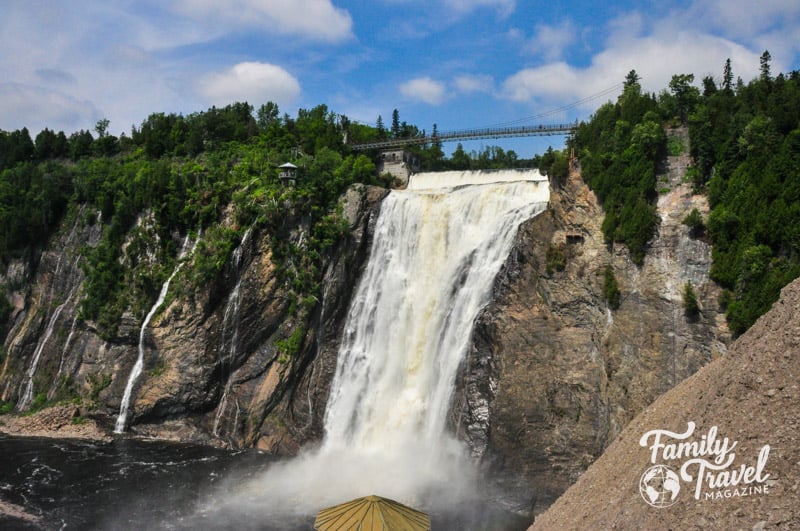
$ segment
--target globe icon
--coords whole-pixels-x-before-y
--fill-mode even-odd
[[[645,502],[654,507],[661,508],[668,507],[676,503],[678,494],[680,490],[680,484],[678,475],[672,470],[668,466],[659,464],[651,467],[646,470],[641,477],[639,485],[640,493]]]

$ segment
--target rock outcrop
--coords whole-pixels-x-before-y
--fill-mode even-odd
[[[800,280],[782,289],[781,299],[757,323],[736,341],[726,355],[714,361],[662,396],[627,425],[607,450],[552,507],[535,519],[532,529],[795,529],[800,528],[800,418],[800,313]],[[650,494],[640,484],[651,466],[665,464],[676,474],[690,458],[664,459],[664,450],[658,449],[654,464],[651,448],[655,435],[651,435],[642,446],[641,439],[650,430],[669,430],[679,434],[687,433],[690,421],[695,423],[694,433],[683,441],[664,435],[661,444],[688,443],[715,439],[718,445],[727,437],[729,452],[723,463],[733,454],[731,465],[704,470],[698,499],[695,495],[699,465],[688,465],[692,480],[680,479],[678,488],[673,484],[669,493],[663,500],[668,507],[653,508],[644,498]],[[759,456],[768,444],[768,458],[759,472]],[[701,457],[716,467],[715,457],[706,452]],[[747,468],[752,470],[736,479],[736,475]],[[716,428],[716,438],[710,436],[711,428]],[[709,483],[708,472],[715,477]]]
[[[306,440],[319,438],[328,385],[335,363],[335,349],[351,292],[369,248],[369,232],[387,190],[355,184],[343,199],[343,210],[352,230],[327,256],[323,297],[313,312],[296,311],[278,278],[266,235],[247,230],[238,248],[233,252],[219,285],[193,287],[189,280],[178,273],[166,301],[145,332],[144,370],[134,389],[129,420],[131,433],[169,439],[220,444],[234,447],[255,446],[275,453],[292,454]],[[119,410],[121,398],[137,356],[140,320],[125,312],[114,338],[101,339],[93,323],[80,318],[79,307],[84,279],[77,249],[98,244],[102,226],[88,222],[84,207],[38,255],[38,259],[11,263],[3,280],[5,285],[14,286],[11,325],[4,343],[6,353],[0,373],[0,400],[25,411],[47,400],[81,397],[89,406],[88,414],[110,431]],[[294,334],[296,343],[290,356],[279,347]],[[297,237],[303,238],[301,225]]]
[[[540,512],[577,479],[629,421],[657,397],[724,352],[730,339],[718,302],[719,288],[709,279],[710,247],[705,241],[693,238],[681,220],[694,208],[707,215],[706,198],[692,194],[690,186],[682,182],[689,155],[670,157],[660,183],[670,191],[661,195],[657,204],[662,223],[641,268],[633,264],[624,245],[604,243],[601,228],[603,212],[595,197],[574,170],[563,188],[552,190],[549,210],[521,227],[514,249],[496,283],[494,300],[481,315],[474,334],[474,345],[461,382],[464,399],[457,410],[464,435],[507,491],[521,493],[513,502],[515,510]],[[611,309],[604,297],[604,271],[610,265],[621,293],[619,309]],[[702,310],[698,316],[685,316],[682,294],[686,282],[691,282]],[[683,129],[669,132],[683,136]]]

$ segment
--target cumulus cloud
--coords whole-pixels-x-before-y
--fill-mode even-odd
[[[574,24],[571,20],[566,20],[555,26],[550,26],[543,24],[537,24],[533,36],[526,46],[527,51],[533,54],[541,56],[545,61],[554,61],[560,59],[566,49],[576,41],[577,30]]]
[[[428,77],[423,77],[410,80],[400,86],[400,91],[402,95],[410,99],[424,102],[431,105],[436,105],[442,103],[445,98],[445,85]]]
[[[199,90],[202,96],[206,98],[211,105],[226,105],[236,101],[246,101],[255,106],[270,101],[283,105],[291,104],[300,94],[301,90],[299,81],[284,69],[275,65],[259,62],[242,62],[225,71],[214,73],[207,76],[200,84]]]
[[[487,75],[464,75],[458,76],[454,79],[454,84],[458,91],[462,93],[487,92],[487,93],[492,91],[494,84],[493,76]]]
[[[330,0],[230,0],[223,2],[216,0],[173,0],[172,5],[174,10],[190,18],[203,21],[216,28],[232,29],[244,27],[256,28],[266,32],[295,34],[309,39],[333,42],[340,41],[352,36],[352,18],[346,10],[334,6]]]
[[[534,68],[526,68],[507,78],[503,84],[503,96],[511,100],[521,102],[559,102],[576,101],[601,92],[624,80],[626,74],[633,69],[640,75],[643,90],[655,92],[666,87],[673,74],[694,72],[696,81],[707,75],[720,77],[725,60],[731,58],[735,74],[747,80],[757,75],[759,55],[738,44],[719,37],[691,32],[668,33],[669,34],[617,39],[612,45],[593,57],[591,64],[586,67],[576,67],[563,62],[555,62]],[[585,108],[590,109],[597,107],[597,101],[588,101]]]
[[[95,123],[103,116],[91,101],[77,99],[59,92],[42,87],[13,83],[1,83],[0,88],[0,129],[11,130],[27,127],[33,136],[39,131],[46,127],[56,131],[62,130],[68,133]]]

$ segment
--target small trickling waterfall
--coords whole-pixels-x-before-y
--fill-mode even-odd
[[[164,283],[156,301],[146,316],[140,329],[138,347],[138,355],[137,360],[131,372],[122,398],[120,410],[116,423],[114,433],[120,434],[123,433],[126,427],[127,417],[134,385],[142,372],[144,363],[145,347],[145,334],[147,327],[166,297],[171,282],[182,266],[187,250],[190,237],[187,235],[185,239],[177,261],[177,265],[171,274]],[[193,253],[199,241],[200,237],[199,234],[192,249]]]
[[[223,393],[215,417],[212,432],[213,436],[218,437],[220,433],[220,423],[226,410],[232,383],[231,366],[235,359],[237,351],[239,328],[240,293],[242,280],[240,269],[243,251],[246,246],[252,229],[248,228],[244,234],[240,243],[232,253],[233,274],[236,279],[236,284],[229,297],[223,316],[219,363],[222,376],[226,381]],[[229,328],[231,328],[228,350],[226,355],[225,345]],[[236,418],[233,424],[235,430]]]
[[[47,344],[53,333],[56,323],[64,309],[71,301],[77,290],[77,286],[75,286],[64,301],[54,311],[49,321],[44,334],[38,343],[33,356],[31,364],[26,374],[27,378],[24,391],[17,407],[19,411],[23,411],[29,407],[34,397],[34,378],[43,352]]]
[[[64,311],[73,300],[80,288],[78,271],[79,267],[80,255],[75,259],[69,272],[65,275],[61,275],[63,253],[59,253],[53,277],[60,278],[64,277],[67,285],[61,285],[61,289],[69,289],[67,296],[61,304],[56,307],[49,319],[44,334],[40,337],[33,355],[31,363],[26,374],[26,378],[17,407],[17,411],[25,411],[31,404],[34,397],[34,379],[46,347],[52,336],[58,321]],[[47,299],[52,305],[57,282],[51,282],[50,294]],[[67,240],[68,245],[74,235],[75,226]]]
[[[498,171],[414,175],[407,190],[391,192],[382,203],[368,262],[354,294],[346,321],[324,420],[325,435],[320,448],[306,451],[293,461],[273,466],[251,489],[259,494],[259,502],[277,506],[276,511],[294,510],[307,513],[333,503],[368,494],[378,494],[413,504],[452,506],[474,496],[476,470],[462,444],[447,430],[446,419],[453,397],[457,374],[469,346],[474,321],[490,298],[495,277],[508,256],[520,223],[545,210],[549,199],[549,184],[537,171]]]

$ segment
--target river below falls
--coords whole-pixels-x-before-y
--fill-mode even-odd
[[[38,518],[38,523],[30,523],[0,514],[0,529],[96,529],[101,530],[156,529],[312,530],[315,514],[299,516],[270,507],[269,501],[249,505],[218,503],[241,484],[264,472],[276,462],[274,458],[256,451],[228,451],[202,446],[120,438],[111,443],[41,438],[13,437],[0,434],[0,500],[17,505]],[[487,503],[464,506],[430,510],[433,530],[482,530],[513,531],[526,529],[528,520]]]

